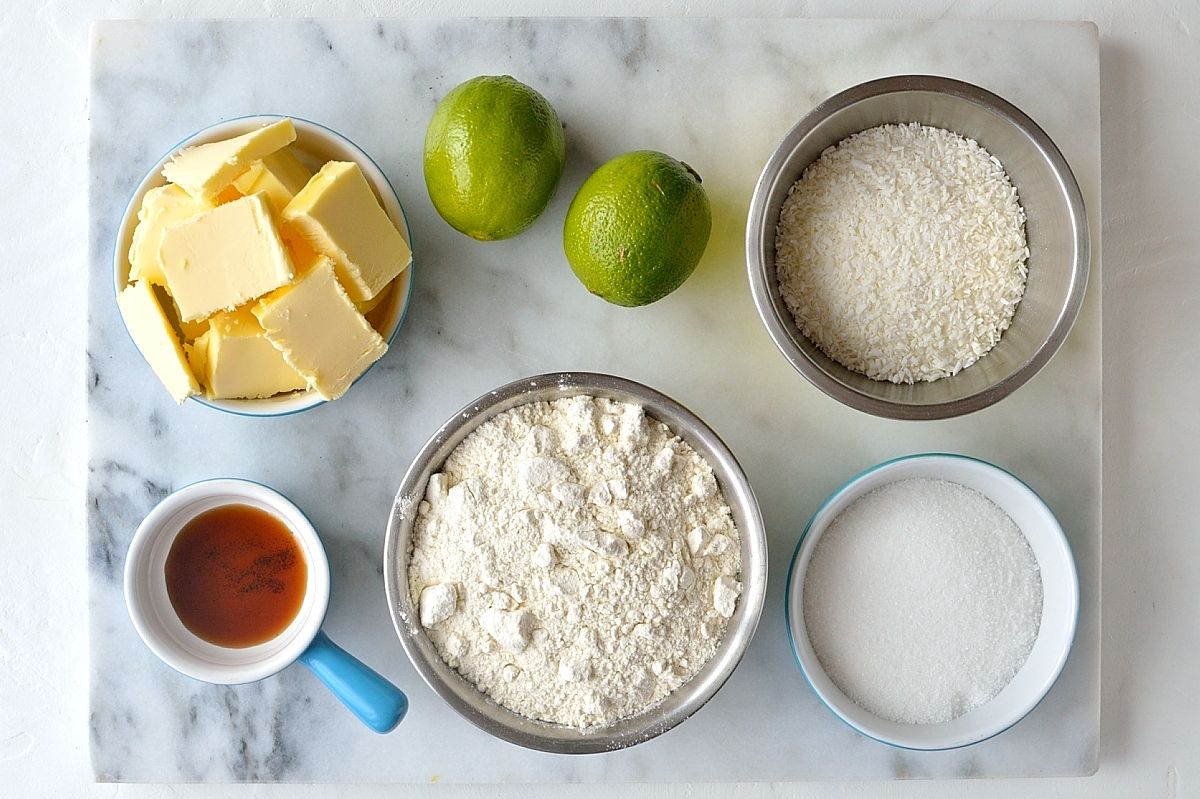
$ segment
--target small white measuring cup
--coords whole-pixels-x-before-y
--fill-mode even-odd
[[[150,650],[175,670],[194,679],[220,684],[238,684],[256,681],[272,675],[297,661],[303,663],[366,725],[380,734],[391,731],[403,719],[409,705],[405,694],[373,670],[333,643],[321,629],[329,601],[330,583],[328,560],[317,532],[305,514],[285,496],[261,484],[242,479],[224,478],[193,483],[167,496],[146,516],[133,537],[125,564],[124,587],[127,606],[133,625]],[[174,540],[185,525],[204,511],[232,504],[248,505],[275,515],[288,527],[304,554],[308,569],[306,591],[299,611],[287,627],[270,641],[244,648],[223,647],[201,639],[185,627],[175,611],[167,592],[165,564]]]

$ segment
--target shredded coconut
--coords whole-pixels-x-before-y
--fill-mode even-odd
[[[1028,254],[1024,212],[1002,164],[978,143],[947,130],[911,123],[876,127],[850,136],[824,152],[789,190],[776,232],[776,263],[781,295],[802,333],[832,359],[874,379],[903,383],[938,380],[968,367],[993,348],[1009,325],[1025,288]]]
[[[1039,567],[1024,535],[1008,515],[982,493],[956,483],[920,478],[889,483],[863,496],[838,515],[817,542],[804,579],[803,609],[808,636],[825,672],[850,700],[886,720],[914,724],[943,722],[956,718],[992,699],[1011,681],[1028,657],[1040,628],[1043,592]]]
[[[696,451],[636,405],[583,396],[515,407],[483,423],[450,454],[441,473],[431,476],[414,528],[409,574],[411,595],[424,629],[442,658],[481,690],[506,707],[527,717],[582,728],[604,725],[652,707],[692,677],[714,655],[741,593],[739,534],[709,464]]]

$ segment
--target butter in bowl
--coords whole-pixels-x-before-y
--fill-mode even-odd
[[[132,339],[176,402],[193,397],[212,407],[247,415],[283,415],[337,399],[383,355],[400,325],[409,299],[411,252],[404,214],[386,177],[364,153],[343,137],[314,123],[282,117],[254,117],[221,123],[198,133],[158,163],[132,198],[119,234],[114,261],[118,308]]]

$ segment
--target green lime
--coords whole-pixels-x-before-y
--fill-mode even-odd
[[[675,290],[692,274],[706,247],[711,229],[711,210],[699,175],[688,166],[660,152],[635,150],[617,157],[600,167],[583,183],[568,209],[564,227],[564,251],[573,271],[589,291],[612,303],[625,306],[639,306],[653,303]]]
[[[549,203],[565,166],[565,142],[561,123],[551,104],[538,92],[509,76],[480,76],[454,87],[439,103],[430,122],[424,144],[424,174],[430,198],[440,215],[456,230],[483,241],[510,238],[529,227]]]

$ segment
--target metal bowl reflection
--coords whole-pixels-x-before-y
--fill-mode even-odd
[[[704,422],[679,403],[639,383],[605,374],[567,372],[541,375],[510,383],[486,394],[456,413],[434,434],[417,455],[399,487],[387,531],[384,552],[384,576],[389,609],[404,650],[425,682],[463,717],[494,736],[528,748],[564,754],[582,754],[616,750],[649,740],[675,727],[699,710],[722,686],[735,669],[755,631],[765,598],[767,557],[765,530],[755,497],[745,475],[730,450]],[[582,394],[640,404],[648,415],[662,422],[710,463],[740,533],[742,594],[718,650],[696,675],[658,704],[637,715],[604,726],[581,730],[530,719],[497,704],[443,661],[422,628],[409,593],[408,571],[413,525],[429,477],[442,466],[448,455],[479,425],[503,411],[532,402],[552,400]]]
[[[868,82],[840,92],[816,107],[790,131],[769,158],[753,193],[747,226],[746,251],[751,289],[760,317],[778,348],[797,370],[824,393],[857,410],[895,419],[940,419],[968,414],[998,402],[1034,376],[1058,350],[1076,319],[1083,300],[1090,264],[1089,230],[1082,195],[1066,160],[1043,130],[1018,108],[982,88],[952,79],[930,76],[898,76]],[[914,122],[947,129],[973,139],[1000,160],[1016,188],[1027,217],[1026,229],[1029,251],[1027,288],[1010,326],[996,346],[974,364],[951,377],[907,385],[874,380],[834,362],[801,333],[780,294],[775,265],[775,237],[783,201],[806,167],[825,150],[848,136],[878,125]]]

